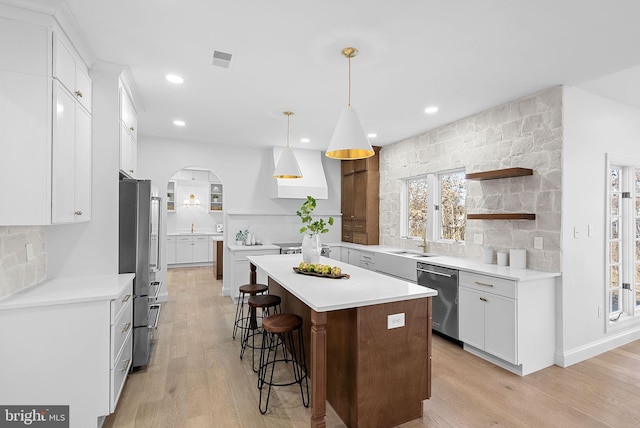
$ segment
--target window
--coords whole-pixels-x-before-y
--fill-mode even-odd
[[[607,190],[607,218],[608,222],[607,235],[607,298],[609,319],[614,322],[623,319],[640,315],[640,167],[628,164],[629,161],[613,160],[609,156]]]
[[[408,238],[422,238],[426,227],[428,240],[448,240],[463,241],[465,236],[466,214],[465,204],[466,196],[466,183],[464,170],[456,170],[422,176],[412,177],[404,180],[405,191],[404,218],[404,225],[402,234]]]
[[[428,180],[426,176],[406,180],[407,196],[407,231],[406,236],[411,237],[422,238],[424,229],[427,225],[428,207]]]
[[[438,222],[440,224],[439,233],[439,238],[448,240],[463,241],[465,236],[466,214],[465,204],[466,194],[466,183],[464,171],[453,171],[455,172],[444,173],[439,175],[439,198],[440,202],[438,211],[439,215]]]

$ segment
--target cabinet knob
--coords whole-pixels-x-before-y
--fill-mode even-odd
[[[79,211],[75,211],[74,214],[79,216],[82,215],[82,211],[78,210]]]
[[[75,90],[75,94],[78,98],[82,98],[83,96],[82,92],[78,90],[76,92]]]
[[[134,127],[130,127],[130,129],[129,127],[130,131],[134,132],[132,131],[134,131]]]
[[[134,173],[134,170],[132,169],[129,170],[130,173]]]

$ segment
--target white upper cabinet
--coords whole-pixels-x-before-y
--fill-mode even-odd
[[[61,87],[60,83],[56,82],[53,92],[53,97],[56,109],[55,119],[53,123],[52,156],[52,223],[62,223],[85,222],[90,220],[91,212],[91,116],[75,100],[73,96]]]
[[[91,84],[86,67],[71,44],[60,36],[64,33],[54,18],[30,11],[12,12],[13,9],[0,8],[0,121],[2,152],[0,159],[0,181],[11,184],[5,187],[3,198],[7,203],[0,204],[0,225],[43,225],[90,220],[91,207]]]
[[[92,97],[92,87],[87,68],[66,40],[57,32],[54,37],[53,75],[80,103],[86,109],[91,113]]]
[[[50,72],[50,64],[48,63],[49,41],[49,28],[41,25],[0,17],[0,61],[0,69],[12,72],[34,74],[42,76],[48,76]]]
[[[121,81],[120,90],[120,170],[128,176],[135,179],[137,175],[137,114],[133,104],[123,83]]]

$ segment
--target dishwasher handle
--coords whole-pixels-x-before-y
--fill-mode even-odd
[[[433,274],[444,277],[451,278],[455,277],[456,275],[447,274],[429,270],[418,268],[417,267],[417,271],[422,272]]]

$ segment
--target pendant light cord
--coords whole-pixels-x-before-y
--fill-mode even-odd
[[[292,113],[287,114],[287,148],[289,148],[289,142],[290,124],[290,115]]]
[[[348,107],[351,107],[350,101],[351,97],[351,55],[349,55],[348,58]]]

